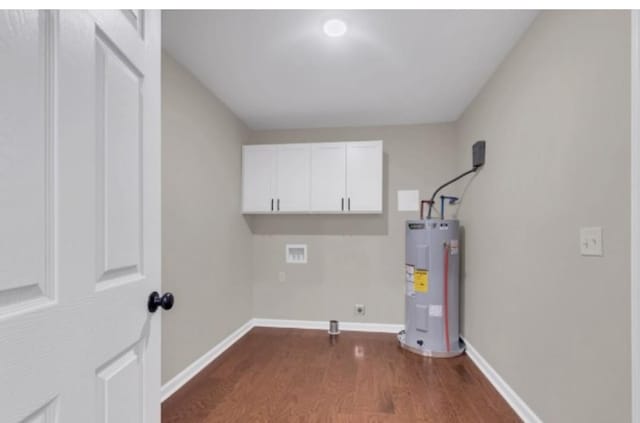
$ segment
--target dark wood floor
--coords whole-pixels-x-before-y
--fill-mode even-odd
[[[520,422],[517,416],[466,356],[449,359],[428,359],[400,349],[393,334],[342,332],[333,343],[325,331],[264,328],[254,328],[196,377],[162,404],[162,423],[188,422],[418,422]]]

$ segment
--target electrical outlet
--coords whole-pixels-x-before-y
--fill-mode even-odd
[[[365,306],[366,305],[360,304],[356,304],[354,307],[354,314],[357,316],[364,316],[366,311]]]
[[[284,271],[280,271],[278,274],[278,281],[282,283],[286,281],[286,273]]]

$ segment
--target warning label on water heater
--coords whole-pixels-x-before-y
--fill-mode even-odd
[[[414,274],[414,291],[419,292],[426,293],[428,290],[428,271],[424,269],[415,269]]]

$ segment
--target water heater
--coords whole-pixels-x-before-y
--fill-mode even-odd
[[[405,272],[405,330],[399,333],[399,344],[406,349],[425,356],[450,357],[461,354],[465,349],[459,335],[459,224],[458,220],[436,219],[423,219],[406,221]]]
[[[421,200],[420,205],[420,219],[406,221],[405,270],[405,329],[398,334],[398,339],[402,347],[418,354],[437,357],[451,357],[461,354],[465,349],[459,335],[459,285],[460,267],[459,220],[445,219],[445,204],[456,204],[459,198],[445,195],[440,196],[440,219],[431,219],[437,194],[445,188],[466,176],[477,172],[485,163],[486,142],[482,140],[474,143],[472,147],[472,168],[439,186],[433,193],[430,200]],[[424,218],[424,204],[428,204],[428,215]]]

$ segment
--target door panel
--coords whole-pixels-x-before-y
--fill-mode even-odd
[[[142,39],[144,36],[144,10],[122,10],[122,12],[135,30]]]
[[[0,127],[0,304],[0,408],[3,422],[75,422],[110,421],[159,422],[159,317],[146,312],[146,299],[150,292],[160,288],[159,259],[160,231],[160,153],[159,112],[160,72],[159,12],[143,12],[141,33],[121,11],[90,12],[76,11],[0,11],[0,55],[4,59],[0,72],[0,114],[10,124]]]
[[[25,423],[52,423],[56,422],[56,400],[50,402],[35,412],[24,420]]]
[[[99,236],[98,237],[98,258],[100,265],[100,280],[104,281],[115,277],[139,272],[141,242],[140,238],[141,168],[141,134],[142,114],[140,98],[142,75],[123,54],[109,42],[103,32],[98,30],[96,47],[97,57],[96,69],[97,79],[97,99],[96,114],[98,149],[97,160],[98,169],[97,178]]]
[[[134,349],[130,349],[98,370],[97,375],[97,398],[98,398],[96,423],[137,423],[142,421],[143,415],[142,404],[139,398],[143,397],[143,376],[142,359]]]
[[[277,147],[260,145],[256,146],[243,146],[243,212],[270,212],[275,209],[276,185]]]
[[[34,11],[24,12],[8,11],[3,13],[4,25],[0,25],[0,55],[3,59],[0,68],[0,92],[5,100],[0,100],[0,114],[2,121],[0,129],[0,204],[2,215],[0,222],[0,316],[18,309],[25,311],[40,303],[54,299],[54,293],[51,257],[52,249],[53,197],[51,175],[53,163],[53,136],[51,123],[55,112],[49,96],[54,82],[51,59],[52,47],[50,40],[52,21],[49,13]]]
[[[382,141],[372,141],[370,142],[359,142],[347,143],[347,186],[348,208],[350,212],[382,212],[382,160],[383,156],[382,149]]]
[[[307,144],[287,144],[278,146],[277,161],[277,191],[276,209],[280,212],[308,212],[310,200],[310,173],[311,147]]]
[[[340,212],[346,209],[346,143],[319,143],[312,145],[311,182],[311,209],[315,212]]]

